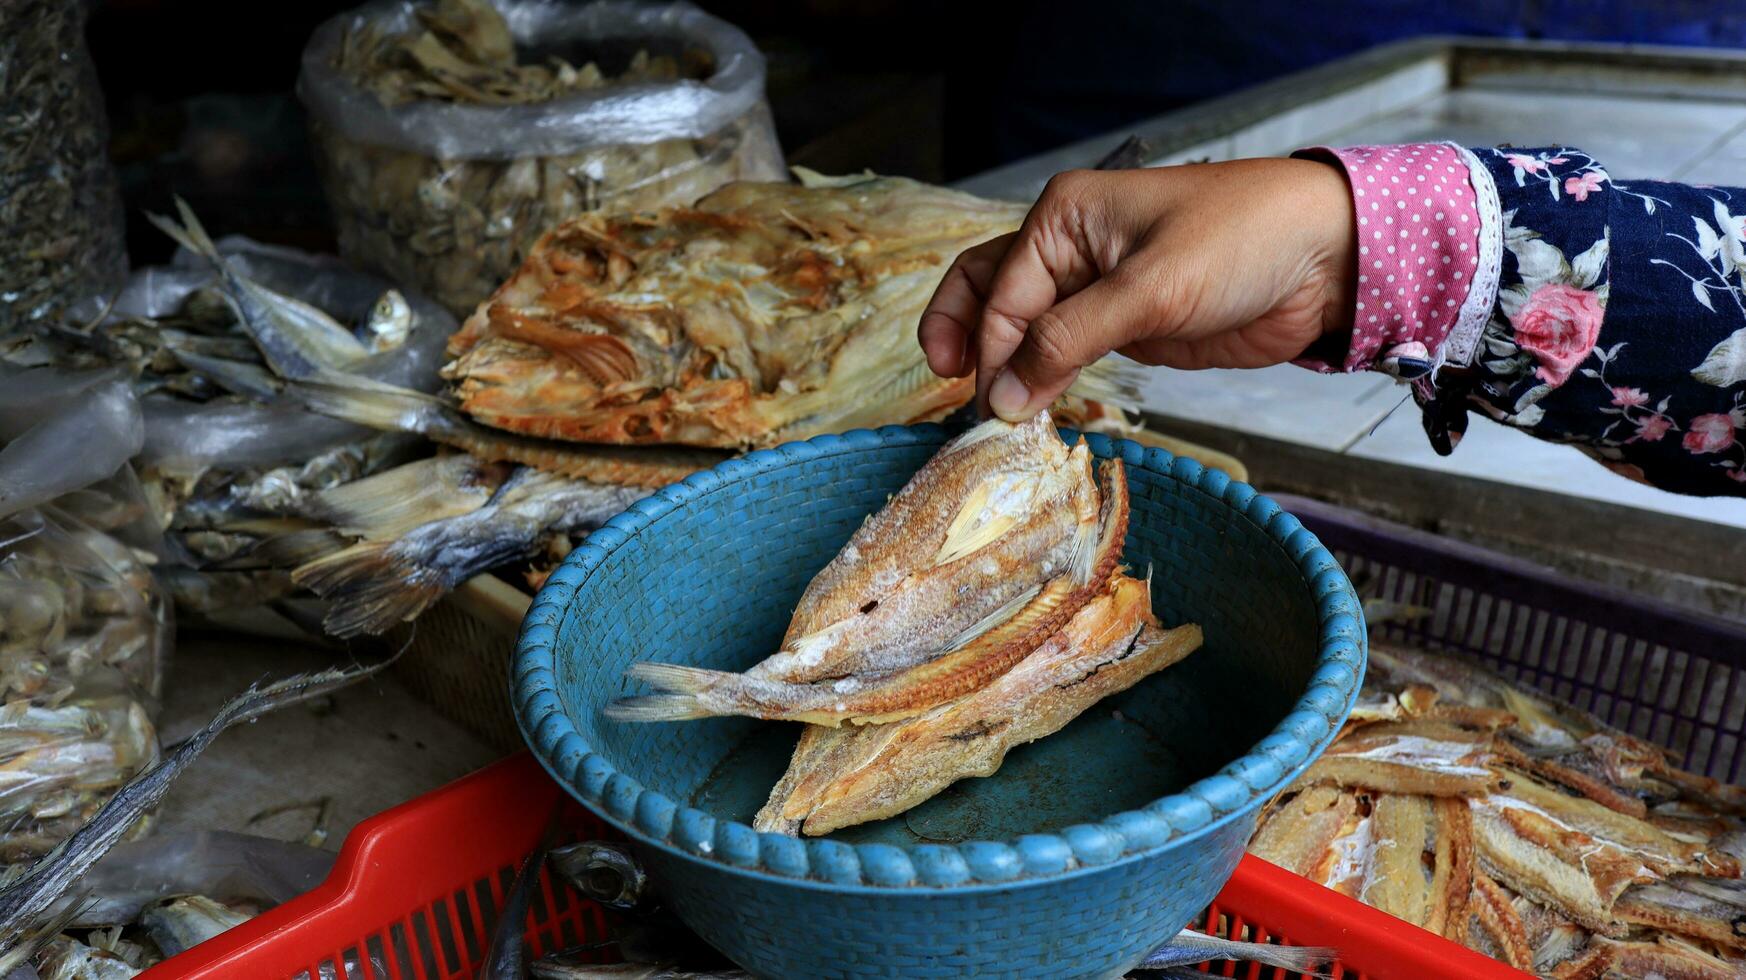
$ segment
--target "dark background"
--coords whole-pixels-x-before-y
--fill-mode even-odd
[[[1429,33],[1746,46],[1746,5],[1732,0],[1436,0],[1246,0],[1092,0],[1004,3],[892,0],[702,0],[699,6],[746,29],[769,58],[769,95],[788,160],[826,173],[870,169],[942,182],[1384,42]],[[88,29],[92,53],[104,85],[129,218],[129,247],[135,264],[162,261],[171,246],[139,217],[143,209],[167,209],[171,193],[181,193],[221,234],[233,232],[318,250],[332,249],[331,230],[306,143],[301,110],[292,92],[302,46],[317,23],[356,4],[329,0],[243,4],[196,0],[99,0]]]

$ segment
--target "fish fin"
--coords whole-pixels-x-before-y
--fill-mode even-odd
[[[373,540],[395,537],[424,523],[470,513],[487,503],[513,467],[481,461],[460,453],[413,462],[312,494],[303,507],[309,516],[347,534]]]
[[[1140,405],[1141,389],[1145,379],[1144,369],[1138,363],[1121,356],[1111,354],[1084,368],[1066,394],[1119,407],[1132,408]]]
[[[1032,602],[1042,590],[1042,583],[1028,588],[990,613],[961,633],[946,647],[945,652],[950,653],[961,649],[1011,619]]]
[[[1016,494],[1022,492],[1034,500],[1041,479],[1033,476],[1025,478],[1021,486],[1008,486],[1008,474],[995,474],[971,490],[947,530],[933,564],[939,566],[951,563],[974,553],[989,545],[1017,526],[1029,503],[1017,508],[1004,508],[990,513],[996,502],[994,498],[997,493]]]
[[[362,542],[296,567],[291,580],[334,602],[323,620],[328,633],[344,638],[365,634],[379,634],[426,611],[450,590],[439,573],[394,554],[390,542]]]
[[[1015,425],[998,418],[990,418],[977,424],[942,448],[939,455],[943,456],[956,453],[987,440],[1009,432]],[[1048,413],[1044,411],[1041,415],[1046,417]]]
[[[1085,585],[1097,578],[1101,570],[1106,574],[1111,563],[1119,560],[1120,548],[1127,531],[1130,503],[1124,465],[1118,457],[1105,460],[1100,468],[1099,477],[1102,500],[1098,524],[1081,525],[1070,562],[1071,573],[1077,585]]]
[[[281,534],[261,540],[240,554],[216,565],[217,569],[230,570],[253,568],[294,568],[342,550],[351,545],[351,541],[326,529],[309,529]]]

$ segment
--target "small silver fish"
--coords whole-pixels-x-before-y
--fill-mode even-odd
[[[116,954],[92,947],[62,935],[48,943],[38,958],[37,967],[40,980],[129,980],[143,972]]]
[[[311,378],[350,368],[365,359],[370,352],[349,331],[325,313],[311,305],[275,292],[239,274],[223,257],[186,202],[177,197],[176,204],[182,222],[180,226],[163,216],[152,214],[147,219],[183,247],[207,260],[218,274],[227,300],[274,373],[286,378]]]
[[[1330,975],[1319,971],[1338,959],[1338,950],[1325,947],[1301,947],[1236,941],[1210,936],[1192,929],[1183,929],[1173,940],[1150,953],[1135,969],[1147,971],[1170,970],[1214,960],[1236,960],[1276,967],[1311,977],[1326,977]]]
[[[249,920],[251,916],[230,908],[205,896],[192,895],[146,909],[141,918],[141,923],[152,940],[166,956],[174,956]]]

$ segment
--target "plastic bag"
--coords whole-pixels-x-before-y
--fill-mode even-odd
[[[334,67],[348,30],[404,31],[417,25],[416,6],[399,1],[369,5],[322,24],[305,49],[298,91],[311,113],[311,130],[346,258],[425,291],[460,316],[466,316],[514,271],[540,234],[576,213],[599,209],[631,211],[688,203],[732,180],[785,180],[783,160],[764,95],[764,59],[744,33],[686,3],[659,5],[606,2],[578,5],[535,0],[497,2],[517,46],[534,53],[633,48],[704,55],[713,69],[707,78],[605,86],[536,103],[492,106],[425,99],[390,108]]]
[[[375,434],[370,430],[286,406],[234,401],[194,402],[154,395],[142,400],[146,435],[140,461],[148,467],[193,471],[215,466],[236,470],[272,467],[302,462],[315,455]],[[391,284],[380,277],[358,271],[338,259],[259,243],[235,235],[218,241],[218,249],[239,273],[273,290],[314,305],[343,322],[361,321]],[[437,388],[447,340],[457,323],[445,309],[421,295],[406,294],[415,318],[407,341],[380,361],[373,360],[361,373],[395,385],[429,391]],[[111,317],[164,317],[180,308],[196,291],[213,283],[212,270],[196,257],[180,250],[169,265],[136,271],[118,294]]]
[[[127,462],[144,441],[141,411],[127,382],[106,371],[65,373],[39,369],[8,376],[0,387],[0,624],[0,863],[18,862],[46,853],[96,811],[121,785],[158,756],[152,720],[161,696],[172,628],[169,604],[150,571],[161,536],[145,495]]]
[[[250,835],[213,830],[174,834],[118,845],[101,859],[81,881],[80,890],[90,897],[70,926],[76,928],[97,928],[131,924],[145,907],[178,896],[200,895],[229,904],[245,902],[263,908],[276,906],[315,887],[326,877],[336,857],[335,853],[301,844]]]
[[[83,0],[7,0],[0,8],[0,126],[0,227],[7,231],[0,239],[0,332],[56,317],[72,302],[91,293],[112,291],[127,274],[123,212],[116,175],[108,156],[109,135],[100,88],[83,36],[87,7]]]

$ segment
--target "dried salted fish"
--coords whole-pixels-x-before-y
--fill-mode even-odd
[[[789,768],[753,824],[759,830],[816,835],[902,813],[963,778],[990,776],[996,772],[1010,749],[1056,732],[1093,704],[1182,659],[1200,645],[1200,629],[1191,625],[1168,631],[1158,629],[1151,616],[1149,588],[1144,582],[1119,576],[1108,591],[1081,608],[1063,628],[1007,672],[979,690],[913,718],[893,724],[836,727],[808,726]]]
[[[416,433],[484,460],[520,463],[562,476],[604,484],[658,489],[721,462],[728,455],[720,451],[670,446],[588,446],[511,434],[478,425],[442,399],[407,389],[390,390],[380,385],[359,386],[343,380],[329,379],[317,382],[302,382],[286,385],[286,394],[307,410],[380,430]]]
[[[1409,795],[1464,796],[1486,793],[1500,778],[1488,766],[1491,737],[1486,733],[1467,730],[1446,723],[1411,720],[1363,726],[1331,747],[1301,778],[1300,785],[1329,784]]]
[[[446,368],[467,415],[488,425],[524,434],[599,443],[671,443],[724,447],[761,446],[854,428],[938,419],[970,399],[971,380],[936,378],[914,340],[914,324],[954,254],[1016,226],[1025,209],[899,178],[823,178],[803,173],[802,184],[746,183],[731,185],[690,206],[648,214],[621,212],[577,217],[547,234],[520,268],[450,341],[454,362]],[[1131,404],[1137,399],[1123,361],[1113,360],[1088,368],[1075,392],[1098,401]]]
[[[1100,493],[1086,446],[1065,447],[1045,411],[1022,425],[991,419],[945,445],[880,511],[868,519],[839,554],[808,584],[779,650],[741,675],[666,664],[634,664],[629,673],[667,693],[617,701],[607,707],[609,716],[625,720],[654,721],[737,714],[835,725],[899,720],[982,687],[1031,651],[1102,590],[1116,566],[1127,522],[1126,482],[1118,459],[1103,464]]]
[[[1327,756],[1336,760],[1265,813],[1250,851],[1494,958],[1547,978],[1741,977],[1746,939],[1746,880],[1741,879],[1746,836],[1737,790],[1674,768],[1665,751],[1562,704],[1505,682],[1461,658],[1377,645],[1362,718],[1348,725]],[[1460,788],[1448,783],[1451,767],[1483,769],[1488,775]],[[1402,750],[1402,736],[1431,738],[1438,748]],[[1419,773],[1376,768],[1378,757]],[[1403,789],[1440,796],[1434,800],[1402,798]]]
[[[323,622],[329,634],[342,637],[383,632],[417,616],[462,582],[498,566],[529,556],[546,537],[595,529],[647,493],[639,488],[593,484],[522,467],[501,485],[486,504],[463,514],[423,523],[394,538],[362,541],[334,553],[320,556],[292,571],[292,581],[334,601]]]

